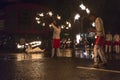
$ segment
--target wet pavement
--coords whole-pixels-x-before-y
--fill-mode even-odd
[[[62,54],[62,56],[58,57],[51,58],[50,56],[50,52],[42,53],[33,53],[30,55],[23,53],[16,53],[0,54],[0,80],[120,80],[120,61],[118,60],[111,60],[108,62],[108,66],[105,68],[94,68],[92,67],[93,61],[92,57],[88,56],[90,57],[80,54],[80,51],[73,51],[69,49],[64,49],[66,50],[61,50]]]

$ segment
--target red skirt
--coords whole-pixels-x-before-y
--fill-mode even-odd
[[[119,45],[120,43],[119,41],[114,41],[113,45],[116,46],[114,45]]]
[[[111,45],[112,42],[110,41],[106,41],[105,44],[107,45]]]
[[[60,46],[60,39],[53,39],[53,48],[59,48]]]
[[[96,45],[103,46],[105,44],[105,40],[103,36],[97,36],[96,40],[95,41],[95,45],[98,44]]]

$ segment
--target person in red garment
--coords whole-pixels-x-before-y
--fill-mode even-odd
[[[113,49],[115,56],[116,54],[115,58],[118,59],[119,59],[120,47],[120,36],[117,32],[115,35],[114,33],[113,40]]]
[[[51,57],[54,57],[55,51],[56,48],[57,52],[57,56],[60,56],[60,36],[61,30],[60,26],[58,26],[56,21],[53,21],[55,22],[51,22],[53,23],[51,24],[54,30],[53,33],[52,47],[52,53]]]
[[[113,37],[113,43],[114,51],[115,53],[119,53],[119,48],[120,42],[120,38],[119,34],[116,33]]]
[[[93,67],[98,68],[96,67],[104,66],[108,63],[107,62],[104,52],[103,47],[104,47],[105,39],[105,34],[104,29],[103,22],[101,18],[96,16],[92,14],[89,15],[90,20],[95,21],[96,35],[96,37],[94,45],[94,63]],[[100,62],[101,60],[101,64]]]
[[[112,34],[109,32],[108,32],[105,37],[106,41],[105,39],[105,52],[108,59],[112,59],[112,54],[111,56],[112,52],[111,54],[112,50],[112,39],[113,41]]]

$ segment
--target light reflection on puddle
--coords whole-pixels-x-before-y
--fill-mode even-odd
[[[17,61],[27,60],[32,59],[39,59],[43,58],[44,54],[45,53],[35,54],[26,54],[22,53],[24,54],[18,54],[16,55]]]

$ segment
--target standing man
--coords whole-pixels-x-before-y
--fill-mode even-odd
[[[109,32],[108,32],[105,37],[106,41],[105,42],[105,52],[108,59],[112,59],[112,54],[111,56],[112,52],[111,54],[112,50],[112,42],[113,38],[112,40],[112,34]]]
[[[100,17],[96,17],[96,16],[91,14],[90,16],[89,14],[89,17],[91,21],[95,21],[96,35],[96,39],[94,45],[94,65],[92,65],[96,68],[102,65],[102,66],[106,65],[107,61],[104,53],[103,46],[104,48],[105,35],[103,23],[102,19]],[[103,63],[100,63],[100,59],[102,62]]]
[[[52,24],[51,24],[54,30],[53,33],[52,47],[52,56],[50,57],[54,57],[55,51],[56,48],[57,52],[57,56],[60,56],[60,37],[61,29],[59,25],[58,27],[58,23],[56,21],[52,22]]]
[[[114,33],[113,40],[113,51],[115,52],[114,55],[115,53],[115,58],[118,59],[119,58],[120,48],[120,36],[117,32],[115,35]]]
[[[119,53],[120,52],[119,48],[120,42],[120,37],[118,33],[116,33],[115,35],[114,33],[113,39],[113,43],[114,51],[115,53]]]

